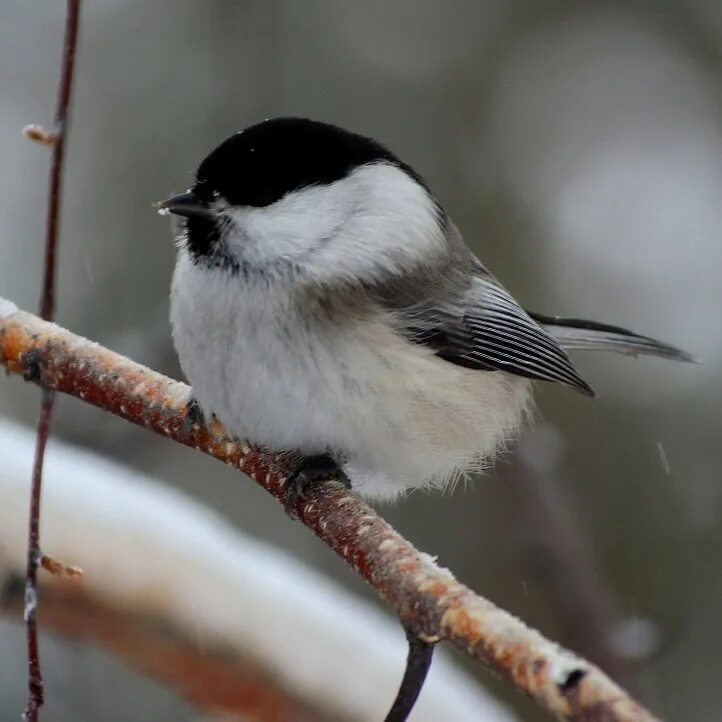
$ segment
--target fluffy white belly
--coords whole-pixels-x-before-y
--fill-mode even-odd
[[[307,454],[329,451],[341,457],[356,491],[367,496],[390,497],[410,487],[446,484],[477,466],[493,453],[519,423],[529,397],[529,381],[499,372],[483,372],[457,367],[404,340],[380,317],[316,318],[313,324],[281,289],[274,292],[262,282],[196,267],[181,253],[177,263],[171,294],[171,318],[175,344],[185,373],[204,412],[215,413],[235,436],[275,449],[295,449]]]

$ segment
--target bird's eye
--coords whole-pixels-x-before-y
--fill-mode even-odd
[[[207,207],[220,196],[219,192],[211,190],[204,182],[198,182],[192,190],[198,204],[202,206]]]

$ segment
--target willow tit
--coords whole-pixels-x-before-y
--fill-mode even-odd
[[[525,311],[466,246],[458,230],[419,175],[378,142],[325,123],[296,118],[277,118],[257,124],[228,138],[201,162],[193,188],[160,204],[162,210],[184,217],[170,296],[173,337],[180,361],[203,413],[216,415],[235,436],[270,448],[296,450],[303,458],[290,481],[289,498],[317,480],[336,475],[366,497],[391,498],[413,487],[444,487],[484,466],[519,426],[529,405],[532,380],[559,382],[591,396],[595,393],[567,357],[567,349],[596,349],[690,361],[691,357],[679,349],[618,327],[582,320],[550,317]]]

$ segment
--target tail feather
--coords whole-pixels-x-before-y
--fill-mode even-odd
[[[623,328],[587,320],[546,316],[538,313],[528,312],[530,316],[550,333],[563,349],[580,350],[603,350],[632,355],[650,355],[672,360],[686,362],[698,362],[697,358],[680,349],[660,341],[636,334]]]

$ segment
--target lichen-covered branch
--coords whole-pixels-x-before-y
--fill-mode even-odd
[[[445,640],[481,662],[535,700],[558,719],[593,722],[652,722],[655,718],[596,667],[555,644],[458,582],[450,572],[437,566],[429,556],[418,551],[363,502],[332,482],[295,504],[296,517],[353,567],[394,610],[404,624],[426,641]],[[0,298],[0,361],[7,371],[73,396],[204,452],[243,471],[282,502],[286,464],[284,456],[229,439],[222,425],[214,421],[207,429],[184,424],[189,388],[59,327],[17,309]]]

